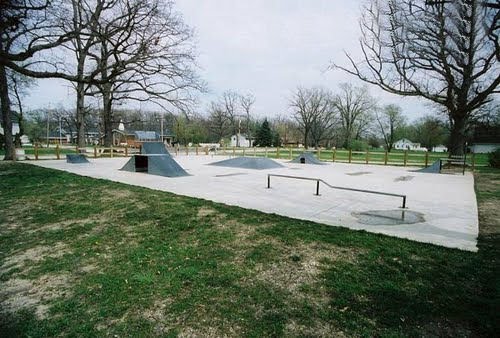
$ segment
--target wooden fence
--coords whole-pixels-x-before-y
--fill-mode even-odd
[[[315,155],[319,159],[326,162],[332,162],[364,164],[408,166],[415,166],[426,167],[439,159],[448,157],[447,153],[416,152],[406,151],[396,151],[392,152],[382,151],[358,151],[339,149],[324,150],[319,149],[317,150],[307,150]],[[264,157],[290,160],[298,156],[306,150],[301,148],[261,147],[246,148],[226,147],[222,147],[216,150],[211,150],[207,147],[182,147],[176,146],[168,150],[178,156],[207,155],[243,156]],[[41,159],[40,151],[43,150],[44,155],[44,159],[61,159],[66,153],[86,153],[88,157],[95,158],[126,157],[138,152],[138,148],[120,147],[88,147],[81,149],[77,147],[69,148],[60,148],[58,144],[55,148],[40,148],[35,144],[34,151],[34,159],[37,160]],[[473,153],[467,155],[467,163],[473,168],[477,165],[476,160],[476,155]]]

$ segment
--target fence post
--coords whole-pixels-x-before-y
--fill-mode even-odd
[[[404,155],[404,166],[407,166],[408,152],[409,151],[405,150]]]
[[[189,154],[189,147],[190,146],[186,145],[186,156],[190,155]]]
[[[278,160],[280,157],[280,149],[281,148],[277,147],[276,156]]]
[[[353,162],[352,161],[352,149],[349,149],[348,160],[349,163]]]
[[[113,148],[114,147],[110,146],[110,158],[113,158]]]
[[[366,153],[365,160],[365,164],[368,164],[369,162],[369,151],[367,148]]]
[[[317,155],[318,160],[321,160],[321,150],[322,149],[318,148]]]
[[[290,145],[289,150],[289,158],[291,161],[292,157],[292,148]]]
[[[428,167],[428,152],[426,152],[425,155],[425,167]]]
[[[223,155],[226,155],[227,146],[225,145],[224,144],[223,151]]]
[[[196,148],[196,155],[199,155],[198,146],[196,146],[195,150]]]
[[[387,165],[388,163],[388,152],[386,149],[384,159],[384,165]]]
[[[472,171],[474,171],[475,167],[475,154],[476,153],[472,152],[471,160],[472,164],[471,162]]]
[[[267,159],[268,155],[268,149],[266,145],[265,150],[265,156]]]
[[[209,149],[207,145],[204,149],[205,153],[205,155],[208,155],[209,151],[208,149]]]
[[[56,157],[59,161],[60,157],[60,153],[59,144],[57,144],[56,147]]]
[[[256,149],[254,145],[253,150],[253,156],[256,157]]]
[[[38,143],[35,143],[35,147],[34,151],[35,155],[35,160],[38,160],[38,155],[39,157],[38,150]]]
[[[94,158],[97,158],[97,145],[94,145]]]
[[[125,145],[125,157],[128,157],[128,145]]]
[[[336,158],[336,148],[333,149],[332,158],[332,162],[335,162]]]
[[[243,158],[245,155],[245,149],[247,148],[243,147]]]
[[[235,156],[235,146],[233,146],[232,149],[232,155]]]

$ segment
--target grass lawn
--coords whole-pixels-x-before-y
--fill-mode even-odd
[[[500,172],[485,169],[476,176],[481,228],[478,253],[466,252],[288,218],[122,184],[88,178],[20,163],[1,163],[0,168],[0,276],[0,336],[45,337],[50,336],[241,336],[493,336],[499,333],[500,240],[499,236]]]

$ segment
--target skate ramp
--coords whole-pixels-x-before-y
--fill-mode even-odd
[[[120,170],[135,172],[141,172],[149,174],[167,177],[177,177],[190,176],[169,154],[148,154],[146,155],[142,154],[132,156],[130,159]]]
[[[289,162],[292,163],[311,164],[318,165],[323,165],[327,164],[317,159],[312,153],[308,152],[305,152],[301,154],[294,159]]]
[[[226,167],[242,168],[259,170],[281,168],[285,166],[268,158],[241,157],[238,157],[225,160],[212,163],[208,164],[210,165]]]
[[[438,159],[431,165],[425,168],[414,170],[414,172],[431,173],[440,173],[441,171],[441,160]]]
[[[68,154],[67,153],[66,158],[67,163],[79,164],[80,163],[90,163],[84,154]]]
[[[166,149],[165,145],[163,143],[159,142],[144,142],[141,147],[141,154],[159,154],[166,155],[170,156],[170,154]]]

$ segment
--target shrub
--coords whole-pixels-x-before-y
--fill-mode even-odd
[[[500,168],[500,148],[499,148],[494,151],[488,154],[489,165],[492,167],[496,168]]]
[[[364,141],[360,140],[352,140],[349,148],[354,151],[366,151],[369,147],[368,143]]]

